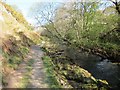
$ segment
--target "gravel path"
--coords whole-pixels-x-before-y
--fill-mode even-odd
[[[32,66],[33,69],[32,70],[30,75],[29,82],[27,88],[47,88],[48,86],[47,82],[46,84],[45,81],[45,72],[43,64],[41,57],[43,56],[43,51],[41,51],[39,46],[35,45],[37,46],[31,46],[30,52],[29,53],[22,64],[20,65],[18,69],[10,74],[10,80],[9,80],[7,88],[20,88],[19,86],[20,82],[24,76],[26,72],[28,72],[26,68],[27,66],[26,61],[27,63],[27,60],[33,59],[34,61],[33,65]]]

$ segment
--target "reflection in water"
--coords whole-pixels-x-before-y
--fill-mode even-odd
[[[110,62],[108,62],[110,61],[106,59],[102,61],[101,62],[101,58],[97,56],[88,54],[86,53],[79,53],[78,55],[78,52],[74,53],[72,52],[74,51],[69,51],[67,52],[66,52],[69,57],[70,54],[70,58],[74,60],[76,63],[77,64],[90,72],[95,78],[99,79],[103,79],[107,81],[108,81],[108,82],[110,85],[111,86],[114,88],[120,88],[120,65],[114,64]]]

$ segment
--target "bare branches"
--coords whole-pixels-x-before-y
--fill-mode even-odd
[[[120,1],[118,0],[113,0],[115,1],[111,0],[107,0],[110,1],[115,5],[115,8],[119,15],[120,15]]]

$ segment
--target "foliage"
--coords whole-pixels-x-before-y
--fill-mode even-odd
[[[119,61],[118,59],[120,58],[119,55],[120,55],[119,51],[115,49],[108,48],[108,44],[106,43],[110,43],[111,46],[109,47],[115,46],[119,47],[119,43],[120,39],[119,34],[119,16],[116,12],[115,14],[115,9],[107,12],[107,10],[106,8],[108,8],[112,6],[114,9],[114,6],[112,5],[105,8],[105,10],[105,11],[100,9],[102,5],[106,4],[105,3],[97,2],[79,2],[75,1],[77,2],[71,2],[68,4],[64,4],[57,8],[55,12],[53,9],[49,9],[53,11],[49,12],[48,10],[48,14],[50,15],[47,15],[43,12],[39,12],[36,16],[44,15],[44,16],[48,22],[48,23],[43,26],[45,29],[46,27],[47,36],[52,39],[50,40],[55,40],[57,44],[58,42],[60,45],[62,41],[64,45],[65,44],[67,44],[69,46],[73,45],[74,47],[78,47],[78,49],[82,49],[86,51],[90,51],[94,54],[100,53],[97,55],[111,59],[116,59],[114,60]],[[38,22],[42,23],[41,22],[40,18],[37,18]],[[49,17],[55,18],[53,20],[49,19]],[[116,52],[116,54],[108,53],[110,52]],[[51,16],[54,11],[55,15]],[[38,11],[40,11],[40,9],[38,6]],[[101,52],[99,52],[99,49],[101,49]],[[113,58],[112,58],[110,54],[112,54]],[[107,53],[106,55],[104,52],[104,51]],[[107,13],[104,12],[106,11]],[[107,3],[109,3],[108,1]],[[117,58],[118,56],[119,58]]]
[[[61,84],[64,88],[75,88],[86,89],[84,90],[89,89],[87,90],[92,89],[98,89],[103,90],[101,89],[107,90],[108,86],[109,87],[107,82],[103,80],[100,80],[96,79],[86,70],[77,65],[74,64],[70,58],[66,56],[64,50],[59,50],[57,47],[56,49],[52,47],[47,47],[46,45],[46,50],[45,50],[47,55],[49,55],[49,57],[47,56],[44,57],[46,60],[45,61],[46,63],[48,59],[52,59],[50,61],[51,64],[52,62],[53,69],[54,69],[56,73],[55,77],[57,77],[57,79]]]
[[[47,78],[46,81],[49,85],[50,88],[52,88],[52,90],[54,89],[57,90],[55,89],[60,88],[60,86],[57,80],[56,79],[54,68],[54,66],[52,64],[51,58],[49,56],[46,56],[42,57],[42,58],[45,66]]]

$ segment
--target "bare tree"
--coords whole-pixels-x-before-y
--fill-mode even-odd
[[[110,1],[115,5],[115,8],[119,15],[120,13],[120,0],[107,0]]]

